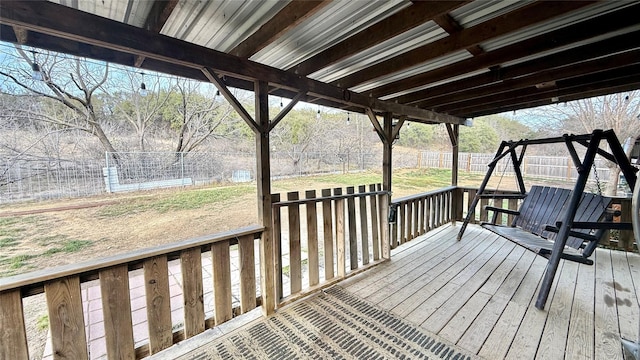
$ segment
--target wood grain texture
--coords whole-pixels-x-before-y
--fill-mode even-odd
[[[13,290],[0,293],[0,339],[3,339],[0,343],[0,359],[5,359],[28,360],[29,356],[27,343],[27,339],[23,314],[22,298],[19,290]]]
[[[168,264],[166,256],[158,256],[144,261],[143,266],[145,285],[147,312],[147,316],[149,332],[149,343],[150,353],[153,354],[169,347],[173,344],[171,313],[168,273]]]
[[[412,200],[411,200],[407,202],[406,203],[406,228],[405,241],[409,241],[413,239],[414,238],[413,227],[415,220],[414,216],[415,214],[413,210],[413,204],[414,204]]]
[[[346,233],[345,214],[345,199],[335,199],[336,233],[336,243],[337,265],[337,276],[342,279],[346,273],[346,262],[345,253],[346,249],[345,238]],[[334,195],[342,195],[342,189],[340,188],[334,188]]]
[[[102,270],[99,272],[102,305],[107,351],[109,359],[135,359],[135,352],[131,308],[131,303],[129,289],[129,274],[127,265],[122,265]]]
[[[255,308],[256,306],[256,280],[254,247],[255,241],[253,236],[245,236],[238,239],[239,253],[240,281],[240,303],[241,313],[245,313]]]
[[[317,201],[311,201],[306,204],[307,240],[307,245],[309,280],[309,286],[316,286],[319,282],[319,258],[318,235]],[[312,199],[316,198],[316,194],[315,190],[310,190],[305,192],[305,199]]]
[[[45,283],[45,292],[49,317],[49,322],[51,335],[52,351],[56,360],[61,359],[88,359],[87,342],[80,289],[80,282],[79,277],[73,276]]]
[[[611,254],[611,250],[602,250],[595,253],[596,257],[595,265],[596,269],[595,294],[595,338],[599,340],[595,344],[595,359],[623,359],[622,351],[619,340],[620,332],[618,322],[615,288]]]
[[[198,334],[205,330],[205,318],[204,309],[203,286],[202,265],[201,252],[200,247],[182,251],[180,258],[182,276],[184,315],[184,324],[185,338],[189,338]]]
[[[290,285],[290,291],[292,295],[301,291],[302,287],[302,265],[301,250],[300,227],[300,213],[298,204],[293,204],[288,206],[287,205],[288,212],[289,234],[289,263]],[[287,195],[287,201],[298,200],[299,196],[298,192],[289,192]]]
[[[333,279],[334,275],[334,253],[333,220],[332,207],[331,200],[323,200],[322,203],[323,225],[324,262],[325,280]],[[331,189],[323,189],[321,193],[323,198],[331,196]]]
[[[390,259],[391,239],[390,229],[389,222],[389,212],[390,194],[382,194],[378,196],[378,203],[380,215],[381,253],[381,257],[384,259]]]
[[[230,258],[229,241],[216,243],[212,246],[213,278],[214,300],[214,313],[216,325],[222,324],[232,318],[232,303],[231,280]]]
[[[581,264],[578,269],[575,292],[571,309],[565,354],[569,359],[593,359],[595,352],[594,343],[591,339],[595,331],[594,324],[595,302],[595,266],[588,266]]]
[[[406,232],[406,226],[407,222],[406,213],[406,203],[402,202],[398,204],[398,214],[397,212],[398,219],[397,223],[399,223],[399,230],[398,245],[403,244],[407,241]]]

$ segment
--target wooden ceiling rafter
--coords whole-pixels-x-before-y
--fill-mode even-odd
[[[461,76],[468,73],[501,65],[505,63],[566,46],[606,34],[613,34],[628,27],[637,26],[637,14],[640,10],[640,3],[626,8],[574,24],[509,45],[487,52],[483,54],[410,77],[389,83],[368,91],[372,97],[381,97],[424,86],[454,77]]]
[[[231,50],[229,54],[243,58],[248,58],[263,49],[276,40],[282,35],[307,19],[332,2],[329,0],[308,0],[306,1],[292,1],[288,4],[273,17],[264,24],[255,32]]]
[[[422,1],[416,2],[392,15],[383,19],[371,26],[337,43],[291,68],[296,74],[305,76],[335,63],[359,52],[379,44],[424,23],[461,6],[469,2],[469,0],[463,1]]]
[[[408,51],[396,56],[350,74],[334,81],[331,83],[344,88],[348,88],[389,75],[455,52],[510,33],[551,19],[594,3],[593,1],[554,2],[548,3],[543,1],[529,4],[510,12],[452,34],[446,37]]]
[[[499,106],[495,104],[475,108],[470,112],[465,112],[465,116],[471,118],[505,112],[514,111],[548,105],[555,103],[562,103],[586,98],[595,97],[630,91],[637,90],[640,86],[640,78],[635,81],[628,81],[628,78],[622,85],[611,84],[611,86],[600,87],[593,89],[580,89],[571,93],[557,94],[557,102],[552,102],[549,97],[528,100],[516,101],[511,102],[505,105]],[[607,84],[598,84],[599,87]]]
[[[143,28],[154,33],[160,33],[178,3],[178,0],[155,0],[144,23]],[[145,59],[145,56],[137,56],[134,65],[137,68],[141,67]]]
[[[527,88],[521,89],[511,92],[508,98],[503,95],[489,96],[466,103],[461,103],[455,104],[450,107],[443,107],[444,109],[456,114],[465,114],[465,116],[470,116],[482,110],[494,107],[501,109],[509,104],[514,104],[525,105],[531,103],[537,103],[541,102],[546,105],[556,102],[563,102],[568,100],[559,100],[567,97],[572,97],[581,93],[591,93],[600,89],[606,89],[623,87],[626,83],[640,83],[640,65],[631,65],[626,67],[559,81],[555,83],[558,87],[539,90],[535,88]],[[607,90],[603,94],[611,93]],[[556,97],[558,100],[552,101]]]
[[[531,74],[569,64],[579,64],[583,61],[621,52],[628,50],[630,44],[636,39],[640,38],[640,30],[631,33],[620,35],[593,43],[573,48],[519,63],[503,67],[494,72],[488,72],[431,87],[389,99],[401,103],[415,105],[419,107],[432,99],[470,90],[477,87]]]
[[[479,102],[483,102],[484,96],[495,96],[499,94],[506,97],[513,91],[525,88],[538,88],[557,85],[559,81],[615,69],[613,64],[617,64],[621,67],[640,63],[640,49],[639,49],[586,61],[576,64],[570,64],[560,67],[547,70],[516,78],[512,78],[483,86],[451,94],[444,95],[425,101],[417,103],[419,107],[439,109],[444,107],[448,108],[455,107],[458,103]]]
[[[464,30],[464,28],[449,14],[444,14],[434,18],[434,21],[444,30],[449,34],[454,34]],[[466,49],[470,54],[476,56],[485,52],[480,46],[476,44],[471,46]]]
[[[467,120],[444,114],[438,114],[428,110],[381,100],[340,88],[336,86],[297,75],[292,72],[282,70],[159,34],[155,34],[139,28],[46,1],[26,1],[24,2],[5,2],[0,9],[0,22],[12,26],[20,26],[36,32],[43,32],[61,38],[72,40],[80,43],[79,48],[86,44],[115,51],[148,58],[174,65],[202,69],[209,68],[222,75],[228,74],[246,80],[259,80],[296,91],[307,89],[309,95],[329,99],[343,104],[362,108],[371,107],[377,111],[388,112],[427,122],[439,122],[459,124],[465,124]],[[61,19],[75,19],[72,23]]]

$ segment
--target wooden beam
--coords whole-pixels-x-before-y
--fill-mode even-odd
[[[401,91],[418,87],[459,76],[475,71],[488,68],[522,58],[586,40],[624,29],[637,24],[637,18],[636,13],[640,12],[640,3],[626,8],[608,13],[594,18],[547,33],[510,45],[464,60],[410,77],[389,83],[374,89],[369,92],[373,98],[388,95]]]
[[[374,127],[374,129],[383,143],[387,141],[388,141],[386,134],[384,130],[380,124],[375,114],[371,109],[367,108],[365,112]]]
[[[260,132],[258,125],[235,96],[231,92],[221,79],[212,71],[206,68],[201,70],[205,75],[217,88],[223,96],[230,104],[247,124],[256,134]]]
[[[498,82],[516,77],[535,73],[560,66],[572,64],[578,64],[586,60],[617,53],[625,51],[640,38],[640,31],[636,31],[618,36],[593,43],[566,50],[520,63],[495,69],[488,72],[417,91],[390,99],[400,103],[420,106],[420,102],[444,95],[449,96],[455,93],[469,90],[476,87]]]
[[[337,62],[359,52],[383,42],[426,22],[440,15],[444,14],[469,2],[470,1],[420,1],[413,4],[361,31],[349,37],[295,66],[291,69],[297,74],[305,76]]]
[[[512,79],[506,80],[490,85],[471,89],[453,94],[444,95],[417,103],[421,107],[440,109],[445,107],[449,108],[455,108],[457,103],[467,103],[472,102],[476,99],[481,102],[484,102],[483,98],[487,96],[495,97],[499,94],[503,94],[512,91],[530,87],[543,89],[546,83],[550,87],[555,88],[558,81],[614,69],[640,63],[640,49],[584,62],[577,65],[573,64]]]
[[[282,109],[270,123],[268,131],[269,130],[270,131],[277,126],[277,125],[293,108],[298,102],[306,97],[306,95],[304,92],[300,92]]]
[[[13,26],[22,26],[30,30],[41,32],[82,43],[140,56],[171,64],[199,69],[208,68],[222,75],[226,74],[248,80],[258,79],[281,87],[298,91],[306,89],[309,95],[332,100],[342,104],[362,108],[369,107],[377,111],[407,116],[412,119],[445,123],[462,124],[466,120],[456,117],[374,98],[367,95],[349,91],[336,86],[300,76],[291,71],[286,71],[234,56],[163,35],[150,33],[146,30],[46,1],[5,1],[0,9],[0,22]]]
[[[353,73],[333,82],[334,84],[344,88],[349,88],[373,79],[397,72],[457,51],[471,47],[480,43],[541,22],[594,3],[593,1],[585,2],[580,1],[564,2],[550,2],[542,1],[526,5],[513,11],[494,18],[425,45],[411,50],[399,55]]]
[[[406,119],[406,117],[404,116],[399,117],[399,118],[397,123],[393,125],[392,133],[391,134],[390,141],[392,142],[397,138],[402,127]]]
[[[272,43],[292,28],[301,23],[332,2],[328,0],[317,1],[308,0],[306,1],[293,1],[288,4],[273,17],[264,24],[254,33],[235,47],[229,53],[232,55],[244,58],[248,58],[258,52]]]
[[[444,30],[449,34],[454,34],[464,30],[464,29],[450,14],[444,14],[434,18],[434,21]],[[476,44],[471,46],[466,49],[469,53],[475,56],[484,53],[484,50],[480,46]]]
[[[143,26],[143,28],[154,33],[160,33],[166,22],[178,3],[178,0],[155,0]],[[135,67],[140,67],[145,60],[145,56],[137,56],[136,58]]]
[[[27,43],[29,31],[27,29],[17,26],[13,26],[13,30],[18,44],[25,44]]]
[[[179,0],[154,0],[152,7],[144,23],[143,28],[154,33],[160,33],[170,16],[179,2]]]

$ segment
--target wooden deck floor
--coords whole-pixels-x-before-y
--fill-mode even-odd
[[[391,261],[340,283],[347,290],[422,327],[463,348],[488,359],[623,359],[624,354],[619,340],[620,335],[629,339],[637,340],[639,315],[637,298],[640,293],[640,258],[638,254],[598,249],[595,254],[595,266],[587,266],[562,260],[545,311],[536,310],[534,304],[547,261],[477,226],[470,226],[461,242],[455,240],[459,227],[446,225],[396,249]]]

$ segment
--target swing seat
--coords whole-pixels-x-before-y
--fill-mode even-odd
[[[568,205],[571,195],[570,190],[551,187],[533,186],[518,211],[511,210],[488,206],[484,208],[493,212],[492,221],[480,224],[481,226],[547,259],[551,257],[554,241],[561,225],[560,220],[565,218],[566,214],[565,209]],[[611,226],[607,226],[605,221],[610,222],[615,214],[609,208],[612,199],[604,196],[593,194],[583,194],[575,214],[573,214],[574,224],[562,253],[561,258],[572,261],[592,265],[594,261],[589,258],[592,254],[601,238]],[[511,226],[496,225],[496,220],[500,213],[515,215]]]

